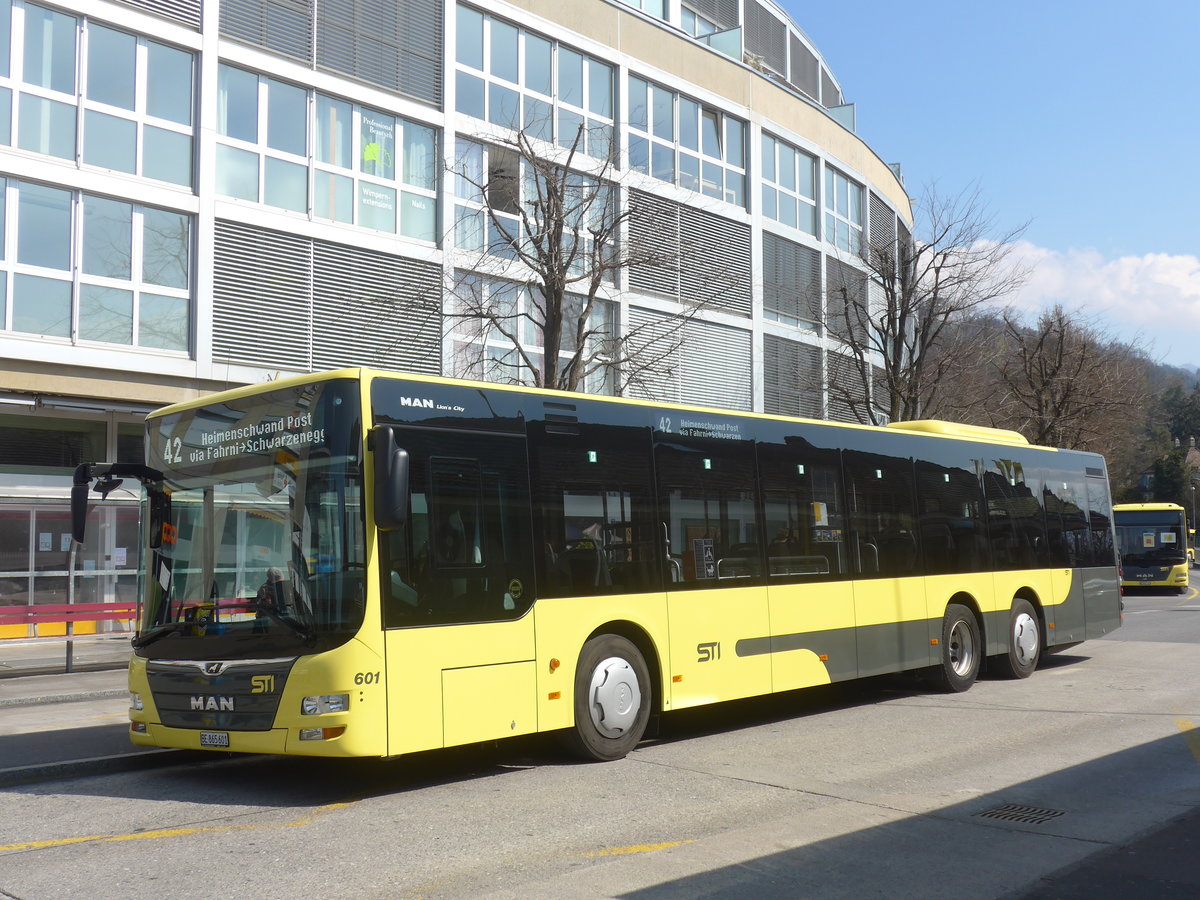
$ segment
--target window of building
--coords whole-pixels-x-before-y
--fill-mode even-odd
[[[825,166],[825,195],[824,199],[825,217],[825,240],[842,250],[857,254],[862,246],[862,198],[863,188],[835,169]]]
[[[620,1],[633,8],[638,9],[655,18],[662,20],[666,20],[665,4],[665,0],[622,0]]]
[[[0,61],[0,143],[102,169],[128,173],[189,187],[193,184],[194,54],[91,21],[30,4],[13,8],[5,2],[0,5],[0,20],[4,27],[4,59]],[[11,114],[14,97],[17,106],[15,120]],[[18,27],[11,29],[14,13]]]
[[[567,274],[585,281],[593,272],[614,285],[618,267],[594,252],[598,240],[608,249],[619,222],[617,191],[611,183],[581,173],[525,159],[513,148],[460,140],[456,143],[454,244],[460,249],[504,259],[546,259],[547,248],[535,240],[540,226],[561,227]]]
[[[681,27],[688,34],[695,37],[702,37],[717,32],[720,28],[715,22],[684,6],[681,10]]]
[[[683,95],[631,75],[629,79],[629,161],[632,169],[691,191],[704,194],[742,207],[746,207],[746,169],[745,146],[746,123]]]
[[[457,276],[452,296],[448,300],[448,317],[453,324],[454,344],[451,366],[454,377],[514,384],[532,384],[532,368],[542,369],[544,354],[544,301],[530,286],[461,270]],[[559,355],[560,364],[569,363],[575,355],[577,344],[575,323],[586,318],[582,359],[593,371],[586,372],[583,389],[588,393],[614,394],[614,381],[611,370],[603,364],[608,344],[616,333],[616,305],[609,300],[597,298],[585,316],[586,297],[568,294],[563,309],[564,323]]]
[[[0,180],[0,230],[5,248],[0,269],[0,327],[5,331],[62,338],[75,343],[96,342],[184,352],[190,349],[192,245],[192,217],[181,213],[33,183]]]
[[[221,65],[218,89],[217,183],[220,194],[311,216],[436,243],[437,239],[436,204],[437,190],[436,131],[431,128],[396,116],[230,66]]]
[[[577,151],[599,160],[611,159],[615,146],[614,68],[609,64],[465,6],[457,7],[457,62],[456,103],[458,112],[564,147],[575,147]]]
[[[764,133],[762,139],[762,207],[764,217],[815,236],[817,234],[816,179],[817,162],[814,157],[785,142]]]

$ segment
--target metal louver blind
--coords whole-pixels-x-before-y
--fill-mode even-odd
[[[752,406],[752,386],[751,367],[752,353],[750,332],[721,325],[693,320],[685,328],[686,337],[681,349],[681,389],[683,402],[749,411]]]
[[[764,411],[769,413],[817,418],[821,417],[823,386],[821,376],[821,360],[819,348],[768,334],[764,336]]]
[[[888,254],[894,259],[894,247],[896,236],[896,216],[882,199],[872,191],[869,196],[869,243],[872,249],[878,253]]]
[[[626,371],[626,377],[629,382],[626,392],[628,396],[649,400],[681,402],[679,347],[685,337],[678,321],[659,313],[636,307],[629,307],[629,344],[632,361],[631,369],[636,369],[636,376]]]
[[[845,398],[846,394],[858,396],[865,393],[865,388],[857,371],[857,361],[834,352],[830,351],[828,355],[829,377],[830,384],[829,413],[828,418],[833,421],[852,422],[860,422],[859,418]]]
[[[642,355],[639,361],[646,373],[639,383],[630,387],[628,395],[652,400],[690,403],[734,409],[749,410],[752,404],[751,377],[751,332],[697,320],[683,321],[661,313],[633,307],[630,311],[631,346]]]
[[[724,29],[737,27],[740,23],[739,14],[739,0],[687,0],[686,6],[705,17]]]
[[[238,223],[217,220],[214,253],[213,360],[242,364],[310,370],[312,260],[310,240]]]
[[[312,46],[313,24],[313,0],[221,0],[219,19],[220,32],[222,36],[238,40],[311,64],[313,60]]]
[[[763,231],[763,301],[765,309],[809,323],[815,328],[821,325],[820,270],[820,255],[818,251],[786,240],[769,232]]]
[[[437,0],[318,0],[316,31],[316,62],[319,67],[360,79],[429,103],[440,104],[442,92],[442,52],[443,4]]]
[[[678,297],[680,270],[679,237],[679,205],[641,191],[631,190],[629,204],[629,285],[632,290]]]
[[[201,5],[200,0],[117,0],[123,5],[147,11],[184,24],[197,29],[200,27]]]
[[[867,337],[864,327],[867,279],[863,272],[838,260],[827,257],[826,264],[827,324],[833,335],[843,340],[865,341]]]
[[[819,100],[820,90],[820,65],[817,57],[796,35],[790,35],[791,58],[790,83],[815,100]]]
[[[787,75],[788,30],[785,24],[772,15],[756,0],[747,0],[745,8],[745,49],[749,52],[761,56],[765,64],[780,75]]]
[[[751,313],[751,231],[749,226],[706,212],[685,206],[680,208],[680,301],[703,304],[749,317]]]
[[[316,370],[364,365],[391,368],[431,375],[441,375],[441,270],[437,265],[319,240],[314,247],[313,365]]]
[[[842,96],[835,83],[827,70],[821,69],[821,101],[824,106],[828,108],[842,105]]]

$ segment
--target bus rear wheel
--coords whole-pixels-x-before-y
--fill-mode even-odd
[[[574,690],[574,729],[569,733],[568,747],[584,759],[607,761],[623,758],[637,745],[646,731],[650,710],[650,681],[648,668],[640,652],[632,642],[618,635],[606,634],[590,639],[581,652],[576,671]]]
[[[947,607],[943,620],[941,642],[941,662],[930,671],[929,680],[935,689],[948,693],[966,692],[977,679],[981,661],[981,643],[978,623],[972,611],[961,604],[951,603]]]
[[[1018,679],[1029,677],[1038,666],[1042,650],[1042,643],[1040,627],[1036,613],[1031,603],[1023,598],[1016,598],[1012,605],[1007,639],[1008,648],[1006,653],[995,658],[1000,672],[1004,677]]]

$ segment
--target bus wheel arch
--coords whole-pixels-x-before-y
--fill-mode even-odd
[[[983,634],[978,613],[971,598],[957,594],[947,605],[943,618],[939,645],[941,659],[929,671],[927,680],[936,690],[946,693],[965,692],[974,684],[980,671],[984,651]]]
[[[573,699],[573,726],[565,735],[567,746],[575,754],[589,760],[608,761],[623,758],[639,743],[645,733],[659,694],[653,670],[657,669],[657,658],[647,637],[638,629],[615,622],[594,631],[581,650],[575,673]]]
[[[999,673],[1005,678],[1020,679],[1029,677],[1038,667],[1046,645],[1044,614],[1034,596],[1022,590],[1015,595],[1010,609],[1005,639],[1006,651],[994,658]]]

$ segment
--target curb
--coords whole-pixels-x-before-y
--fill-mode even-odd
[[[170,749],[154,749],[147,751],[17,767],[0,771],[0,788],[10,787],[101,774],[110,774],[191,763],[203,759],[212,759],[212,754],[208,752]]]
[[[128,689],[110,689],[106,690],[87,691],[17,698],[0,698],[0,708],[7,708],[102,699],[128,697],[129,693]]]

